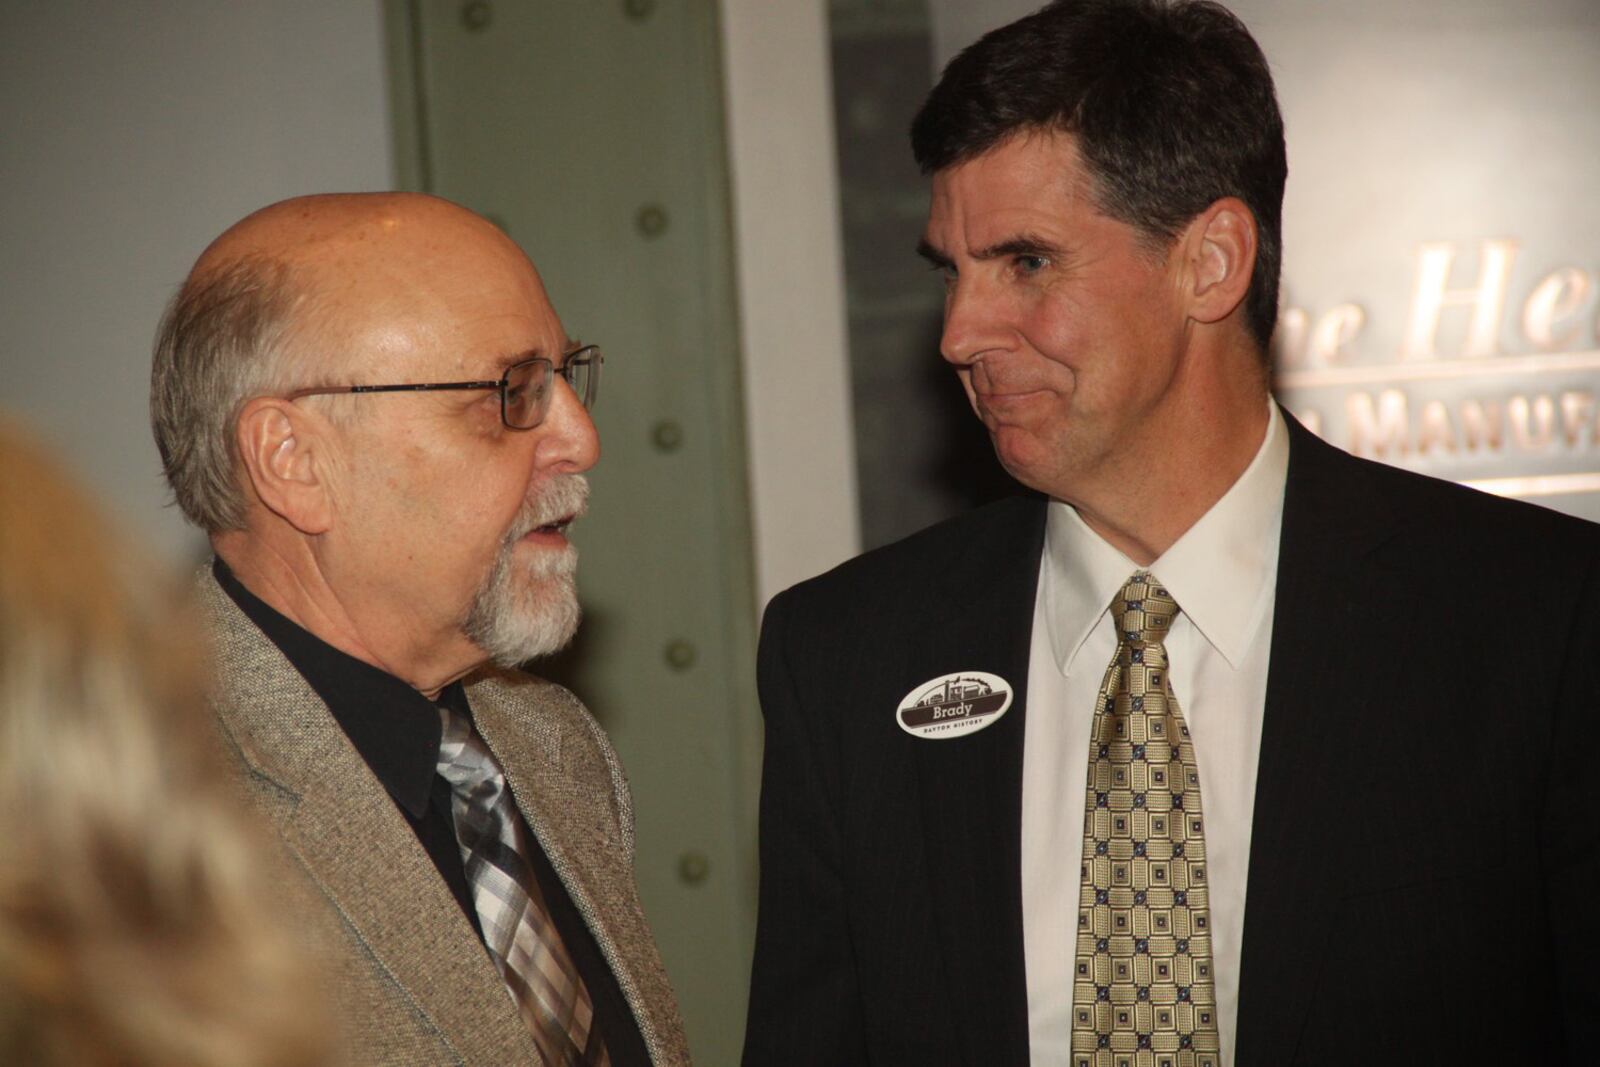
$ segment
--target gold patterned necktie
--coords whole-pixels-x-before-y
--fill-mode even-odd
[[[1073,1067],[1221,1067],[1199,780],[1193,744],[1169,679],[1165,637],[1180,608],[1153,576],[1140,572],[1127,581],[1110,608],[1119,642],[1099,693],[1090,746],[1073,1006],[1072,1061]]]

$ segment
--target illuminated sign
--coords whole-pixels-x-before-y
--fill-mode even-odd
[[[1467,247],[1445,242],[1424,243],[1418,251],[1414,284],[1399,343],[1386,358],[1366,343],[1368,316],[1364,303],[1348,302],[1323,310],[1285,307],[1275,339],[1276,390],[1281,400],[1311,429],[1351,452],[1509,496],[1531,498],[1572,513],[1600,519],[1600,317],[1594,297],[1600,286],[1600,271],[1572,265],[1553,266],[1525,291],[1512,291],[1512,272],[1522,248],[1516,239],[1491,239]],[[1508,333],[1518,338],[1514,347],[1501,343]]]

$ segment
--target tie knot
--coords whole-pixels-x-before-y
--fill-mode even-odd
[[[472,792],[485,782],[498,783],[501,776],[500,768],[484,743],[475,733],[469,718],[448,708],[439,707],[443,728],[440,749],[436,764],[437,772],[451,784],[453,791],[464,795]]]
[[[1179,606],[1164,587],[1148,572],[1140,572],[1130,578],[1113,601],[1111,609],[1120,641],[1134,647],[1161,644],[1179,610]]]

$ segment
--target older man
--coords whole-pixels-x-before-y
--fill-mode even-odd
[[[1285,145],[1267,62],[1243,26],[1218,5],[1187,0],[1062,0],[985,38],[951,62],[913,125],[913,148],[933,187],[922,250],[946,284],[943,347],[1006,469],[1041,495],[984,508],[865,557],[774,599],[763,627],[760,682],[768,735],[762,802],[762,887],[746,1064],[1082,1065],[1086,1067],[1591,1062],[1600,989],[1589,946],[1599,942],[1600,827],[1594,738],[1600,704],[1600,537],[1593,525],[1351,458],[1316,439],[1269,401],[1267,349],[1276,313]]]
[[[586,410],[597,384],[601,353],[565,334],[531,262],[497,227],[456,205],[415,194],[300,197],[264,208],[228,230],[204,252],[168,311],[155,346],[151,415],[167,478],[185,515],[209,534],[216,555],[198,590],[217,649],[215,710],[249,796],[276,828],[299,873],[284,880],[330,963],[350,1060],[386,1064],[680,1064],[688,1061],[675,1004],[635,893],[630,801],[622,771],[601,730],[571,693],[513,669],[566,644],[579,620],[567,526],[581,515],[599,442]]]

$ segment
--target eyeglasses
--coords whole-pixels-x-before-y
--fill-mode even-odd
[[[510,365],[498,380],[306,388],[292,392],[285,398],[291,401],[310,396],[347,394],[495,389],[500,395],[502,421],[509,429],[526,430],[539,426],[548,413],[554,377],[562,376],[586,409],[593,407],[597,397],[602,355],[598,345],[587,345],[568,354],[559,368],[549,358],[535,357]]]

